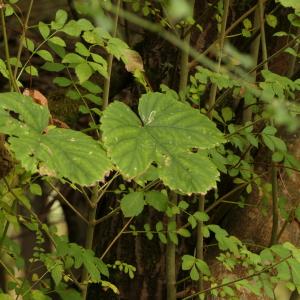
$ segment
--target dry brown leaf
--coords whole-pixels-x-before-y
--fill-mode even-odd
[[[130,49],[125,49],[123,55],[124,59],[125,67],[128,72],[134,73],[137,71],[145,72],[144,71],[144,67],[142,58],[139,53],[135,51]]]
[[[27,89],[27,88],[23,91],[23,95],[31,97],[34,101],[36,103],[43,106],[48,106],[48,101],[46,97],[39,91],[34,89]]]
[[[70,128],[67,124],[62,121],[58,119],[52,118],[51,123],[51,124],[56,126],[56,127],[68,129]]]

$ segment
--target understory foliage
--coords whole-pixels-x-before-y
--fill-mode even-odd
[[[230,19],[229,12],[234,0],[206,1],[206,11],[213,11],[213,22],[216,40],[211,40],[207,48],[199,50],[194,44],[193,34],[205,35],[207,30],[197,16],[193,1],[178,0],[160,1],[70,1],[74,17],[64,9],[58,9],[53,20],[30,22],[33,0],[24,11],[21,0],[0,1],[2,36],[0,58],[1,89],[0,98],[0,262],[4,280],[1,286],[0,300],[13,299],[51,300],[54,295],[63,299],[88,299],[90,284],[98,284],[99,289],[119,295],[119,285],[109,274],[117,272],[133,281],[137,267],[127,261],[106,261],[106,255],[125,231],[134,236],[141,235],[167,249],[165,253],[167,300],[176,300],[176,291],[182,299],[204,299],[210,295],[223,299],[240,299],[241,291],[275,300],[275,287],[282,283],[288,291],[300,292],[300,248],[288,241],[279,244],[281,232],[279,217],[287,224],[293,220],[300,222],[300,205],[287,211],[278,190],[278,169],[284,169],[288,176],[294,171],[300,172],[300,165],[278,133],[279,127],[291,132],[298,128],[298,101],[300,81],[297,77],[298,42],[300,26],[300,6],[298,0],[242,1],[245,7],[256,5],[250,14],[244,14],[239,22]],[[273,222],[268,245],[253,248],[211,221],[215,208],[224,203],[234,191],[238,192],[230,205],[245,207],[255,189],[268,202],[266,215],[271,214]],[[148,32],[156,34],[181,57],[169,72],[178,72],[175,82],[152,82],[157,79],[148,69],[137,42],[126,40],[124,31],[133,29],[146,40]],[[32,203],[38,197],[52,205],[53,193],[86,225],[86,242],[80,245],[71,241],[67,234],[60,234],[60,224],[52,224],[39,216]],[[93,243],[96,225],[107,226],[97,216],[97,208],[107,195],[113,199],[114,209],[102,218],[108,219],[120,212],[118,217],[125,219],[123,228],[102,253],[95,253]],[[39,91],[39,83],[44,76],[52,89],[63,91],[62,110],[65,98],[71,103],[62,114],[66,119],[57,118],[45,89],[46,99]],[[289,63],[285,76],[272,72],[270,65],[272,46],[266,36],[266,31],[285,45],[275,55],[286,53]],[[123,72],[134,82],[136,96],[129,101],[121,96],[111,97],[114,77]],[[22,246],[15,237],[22,232],[22,227],[34,232],[36,239],[32,256],[27,263],[22,255]],[[214,242],[218,249],[214,258],[224,269],[224,276],[218,276],[208,262],[204,248]],[[70,199],[59,191],[65,186],[81,195],[86,211],[78,211]],[[21,30],[16,51],[10,45],[9,24],[18,24]],[[155,224],[136,225],[134,220],[144,217],[151,210],[155,211],[159,219]],[[256,153],[264,151],[266,157],[266,176],[256,169]],[[78,128],[76,121],[85,116],[84,128]],[[75,111],[75,122],[66,121],[71,111]],[[238,49],[238,43],[252,44],[250,48]],[[35,265],[45,272],[39,276],[34,270]],[[225,31],[234,25],[235,34]],[[225,184],[232,188],[224,193]],[[166,68],[167,63],[162,62],[160,68]],[[243,271],[236,277],[236,269]]]

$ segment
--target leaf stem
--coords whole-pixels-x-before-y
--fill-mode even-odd
[[[103,110],[108,106],[109,100],[110,85],[111,79],[112,68],[113,62],[113,58],[114,58],[112,54],[109,54],[108,59],[108,76],[106,80],[105,80],[103,92],[103,107],[102,105]],[[119,14],[121,6],[121,0],[118,0],[117,2],[115,14],[113,32],[112,36],[116,38],[118,25],[119,18]]]
[[[204,258],[204,241],[203,230],[204,222],[202,221],[200,222],[198,222],[197,228],[197,232],[196,251],[196,255],[197,259],[201,259],[202,261]],[[200,212],[204,212],[205,208],[205,196],[203,195],[199,195],[198,204],[198,211]],[[202,273],[200,273],[200,277],[198,283],[198,290],[201,291],[203,290],[204,286],[203,282],[203,278]]]
[[[17,55],[17,59],[14,71],[14,79],[16,80],[17,77],[18,67],[20,60],[22,52],[24,45],[26,34],[26,32],[28,28],[28,24],[34,0],[30,0],[30,1],[26,15],[24,25],[23,23],[23,28],[21,36],[19,41],[19,45]]]
[[[133,217],[131,217],[123,227],[121,230],[115,237],[109,245],[101,256],[100,259],[102,260],[109,251],[114,244],[120,237],[124,232],[129,225],[133,219]]]
[[[88,224],[86,232],[86,236],[85,249],[90,250],[93,248],[93,240],[95,228],[95,222],[97,210],[98,187],[98,186],[99,185],[96,185],[93,190],[93,192],[91,198],[91,203],[94,205],[90,208],[88,216]],[[83,300],[87,299],[88,283],[88,281],[89,275],[87,270],[84,266],[82,269],[81,283],[83,287],[82,290],[82,298]]]
[[[293,256],[291,255],[288,256],[282,259],[274,264],[270,266],[266,267],[260,271],[247,276],[241,277],[235,280],[215,286],[193,294],[187,297],[183,298],[183,300],[187,300],[192,299],[202,294],[204,294],[213,290],[219,289],[226,286],[229,286],[235,283],[252,278],[264,273],[275,268],[278,265],[291,258]]]
[[[15,79],[13,75],[12,69],[10,61],[10,57],[8,39],[7,34],[5,17],[4,10],[4,3],[1,8],[0,6],[1,16],[1,20],[3,35],[4,47],[6,60],[7,68],[9,76],[9,82],[11,91],[19,91],[19,88]]]
[[[220,36],[218,40],[219,45],[218,58],[216,73],[220,73],[224,45],[226,34],[227,18],[228,20],[229,8],[230,0],[224,0],[224,12],[222,18],[221,29]],[[214,83],[211,88],[209,97],[208,106],[208,116],[211,120],[213,112],[212,106],[213,107],[214,107],[216,99],[217,89],[217,85],[218,84]]]
[[[73,210],[76,215],[87,224],[88,224],[88,222],[84,216],[69,202],[59,190],[59,189],[56,188],[51,182],[47,181],[47,182],[54,191],[59,195],[63,202],[65,202],[65,203],[69,208]]]
[[[176,245],[171,241],[169,237],[168,238],[166,248],[166,274],[167,296],[167,300],[176,300]],[[173,204],[173,205],[177,205],[177,195],[175,192],[171,191],[169,194],[170,200]],[[171,215],[173,216],[169,217],[168,222],[176,222],[176,215]]]
[[[271,246],[277,242],[278,230],[279,226],[279,222],[278,199],[278,187],[277,174],[277,170],[276,166],[272,160],[271,165],[271,174],[272,196],[272,225],[271,236],[269,246]],[[264,5],[263,0],[258,0],[259,8],[259,16],[261,35],[262,56],[263,62],[263,68],[268,71],[268,63],[267,59],[268,59],[267,47],[265,30],[264,21],[265,23],[264,16]],[[270,120],[271,125],[273,125],[273,119]]]
[[[189,51],[190,45],[191,31],[189,31],[188,34],[184,34],[184,38],[183,39],[185,47],[181,52],[180,72],[179,92],[183,93],[182,94],[182,100],[184,101],[185,99],[187,86],[189,73]],[[192,0],[190,4],[193,9],[194,7],[194,0]]]

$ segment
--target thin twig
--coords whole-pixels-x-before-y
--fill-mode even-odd
[[[105,256],[109,251],[114,244],[120,237],[129,225],[133,219],[133,217],[131,217],[123,227],[121,230],[115,237],[109,245],[101,256],[100,258],[102,261]]]

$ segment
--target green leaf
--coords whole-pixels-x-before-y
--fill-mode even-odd
[[[91,62],[90,61],[88,62],[89,64],[95,72],[97,72],[105,78],[108,78],[108,74],[106,61],[104,65],[99,63]]]
[[[107,44],[107,46],[106,48],[108,52],[109,53],[113,55],[118,59],[120,59],[124,51],[124,50],[129,49],[129,47],[125,42],[118,38],[110,38]]]
[[[23,42],[24,47],[26,48],[31,52],[33,52],[35,48],[34,42],[30,39],[29,38],[25,38]]]
[[[30,192],[34,195],[36,195],[41,196],[42,194],[42,190],[39,184],[38,184],[32,183],[34,184],[30,184]]]
[[[145,225],[144,223],[144,228],[146,232],[146,237],[150,240],[154,239],[153,238],[153,233],[151,231],[150,225],[146,223]]]
[[[283,51],[287,53],[288,53],[293,56],[296,57],[298,57],[298,54],[296,50],[290,47],[287,48]]]
[[[246,29],[251,29],[252,27],[252,23],[250,19],[247,18],[243,20],[243,24]]]
[[[160,221],[156,223],[156,231],[159,232],[163,230],[163,223]]]
[[[191,216],[188,217],[188,223],[191,225],[192,229],[196,228],[197,224],[197,221],[195,217],[191,215]]]
[[[200,153],[179,153],[171,156],[166,156],[164,163],[159,170],[159,176],[162,181],[172,189],[177,189],[184,193],[190,194],[195,193],[204,193],[213,187],[214,187],[218,178],[219,174],[215,166],[207,157],[204,151],[204,154]]]
[[[69,79],[65,77],[57,77],[53,80],[53,84],[54,83],[61,87],[66,87],[71,85],[72,83],[73,82]]]
[[[300,4],[298,0],[276,0],[276,2],[280,2],[283,6],[287,7],[291,7],[298,11],[300,10]]]
[[[145,194],[145,200],[147,204],[151,206],[157,210],[161,212],[165,212],[167,210],[168,204],[168,198],[164,193],[156,191],[150,191],[146,193]]]
[[[90,56],[91,52],[90,54],[89,48],[88,50],[84,44],[80,42],[76,42],[75,47],[75,51],[79,54],[86,57]]]
[[[167,244],[167,239],[165,234],[163,233],[158,233],[158,237],[160,241],[164,244]]]
[[[38,290],[33,290],[31,293],[32,300],[51,300],[51,298],[43,293],[42,291]]]
[[[62,9],[59,9],[56,13],[55,19],[56,20],[51,22],[51,28],[55,30],[61,29],[67,21],[68,15],[66,11]]]
[[[62,38],[55,36],[51,38],[48,40],[48,41],[54,44],[62,47],[66,47],[66,43],[65,42]]]
[[[96,63],[100,63],[101,65],[106,67],[107,69],[107,63],[105,59],[101,56],[99,54],[91,53],[91,55],[93,59]]]
[[[0,73],[1,73],[3,77],[8,78],[9,76],[9,75],[6,64],[1,58],[0,61]]]
[[[281,245],[273,245],[270,249],[275,253],[281,258],[285,258],[289,256],[290,254],[289,250],[285,248]]]
[[[193,215],[198,222],[207,222],[209,220],[209,216],[204,212],[198,211],[199,212],[195,212],[194,215]]]
[[[82,30],[78,24],[75,20],[71,20],[60,30],[63,32],[69,35],[74,37],[78,37],[81,33]]]
[[[279,138],[274,136],[272,136],[268,137],[271,139],[276,149],[284,153],[287,152],[287,147],[285,143],[282,139]]]
[[[51,276],[53,279],[56,286],[61,282],[63,273],[64,271],[62,263],[58,262],[55,262],[55,264],[53,268],[51,270]]]
[[[300,223],[300,205],[296,208],[295,212],[295,216]]]
[[[75,290],[71,289],[67,289],[63,288],[64,289],[60,289],[56,290],[59,295],[60,296],[62,300],[71,300],[69,299],[76,300],[82,300],[82,298],[79,292]]]
[[[273,36],[279,36],[277,37],[287,36],[288,34],[286,32],[280,31],[275,33],[274,32]]]
[[[273,141],[270,137],[269,135],[262,134],[262,138],[265,145],[272,151],[276,150],[275,149],[275,147]]]
[[[291,277],[291,273],[287,262],[284,261],[282,262],[276,266],[277,274],[278,279],[285,281],[289,281]]]
[[[38,24],[38,28],[40,33],[45,40],[49,35],[50,33],[50,30],[47,24],[44,23],[40,21]]]
[[[45,50],[40,50],[36,52],[37,54],[38,55],[46,61],[53,62],[53,57],[51,53],[49,51]]]
[[[0,300],[13,300],[13,298],[9,295],[8,294],[0,293]]]
[[[88,63],[79,63],[75,68],[75,72],[79,80],[79,82],[80,84],[84,82],[89,79],[92,74],[93,74],[93,70],[91,68]]]
[[[94,255],[92,251],[90,250],[88,250],[83,252],[83,264],[90,276],[91,281],[94,282],[99,282],[100,280],[100,272],[97,267],[94,260]]]
[[[216,167],[209,159],[206,152],[200,150],[196,153],[189,152],[191,148],[205,149],[214,147],[223,141],[222,135],[216,128],[214,123],[194,109],[174,99],[170,94],[154,93],[148,93],[139,100],[139,113],[141,120],[123,103],[117,102],[110,104],[103,114],[101,128],[103,132],[103,139],[110,155],[124,176],[131,178],[137,176],[147,170],[153,161],[157,161],[159,174],[164,183],[173,189],[177,189],[185,193],[203,193],[215,185],[218,174]]]
[[[196,259],[196,265],[198,269],[202,274],[210,276],[211,274],[210,270],[206,262],[200,259]]]
[[[17,93],[1,93],[0,96],[0,131],[7,134],[19,136],[17,134],[22,132],[22,128],[25,130],[29,128],[41,134],[45,128],[48,124],[50,116],[49,111],[44,107],[37,104],[33,102],[32,98],[21,95]],[[20,115],[20,120],[26,124],[24,124],[10,117],[6,110],[10,110]]]
[[[284,154],[281,152],[274,152],[272,155],[272,161],[275,162],[282,162],[280,161],[284,160]]]
[[[194,266],[196,259],[194,256],[189,255],[186,255],[182,256],[182,270],[189,270]]]
[[[62,63],[66,63],[77,64],[85,62],[85,59],[79,55],[75,53],[69,53],[63,58]]]
[[[228,107],[226,107],[222,109],[222,116],[225,122],[227,122],[231,120],[232,120],[233,116],[234,116],[233,113],[232,109]]]
[[[83,133],[68,129],[56,128],[47,128],[50,114],[46,107],[34,103],[30,97],[26,97],[17,93],[2,93],[0,96],[0,132],[6,134],[10,135],[9,140],[10,146],[17,158],[25,169],[32,172],[36,172],[38,164],[40,173],[68,179],[75,183],[85,185],[89,185],[99,180],[103,180],[105,173],[109,171],[111,167],[110,161],[108,160],[104,151],[99,143]],[[13,118],[6,110],[13,111],[19,114],[19,119]]]
[[[8,17],[14,14],[14,9],[10,4],[6,4],[4,7],[5,11],[5,17]]]
[[[46,62],[41,68],[48,71],[53,72],[58,72],[62,71],[65,67],[65,65],[58,63]]]
[[[267,15],[266,16],[266,21],[269,26],[275,28],[277,26],[278,22],[277,17],[273,15],[269,14]]]
[[[190,231],[184,228],[181,228],[177,230],[177,234],[183,237],[186,237],[187,238],[191,236],[191,233],[189,232]]]
[[[263,132],[261,133],[269,135],[274,135],[277,131],[277,129],[275,127],[271,126],[266,126],[263,130]]]
[[[120,204],[121,209],[125,217],[130,217],[137,216],[143,211],[144,205],[144,193],[142,192],[131,192],[123,197]]]
[[[101,92],[102,90],[100,86],[90,81],[86,81],[80,85],[83,87],[91,93],[96,94]]]
[[[36,67],[32,66],[28,66],[25,68],[25,72],[29,74],[31,76],[38,76],[38,69]]]
[[[80,27],[82,31],[88,31],[94,29],[94,27],[92,23],[88,20],[84,18],[80,18],[82,19],[77,20],[77,23],[79,27]]]
[[[200,276],[198,271],[195,265],[194,265],[191,270],[190,272],[190,276],[192,280],[197,281],[199,280]]]
[[[293,280],[293,282],[299,289],[300,287],[300,264],[297,260],[293,259],[288,259],[288,263],[291,269],[292,276]]]

